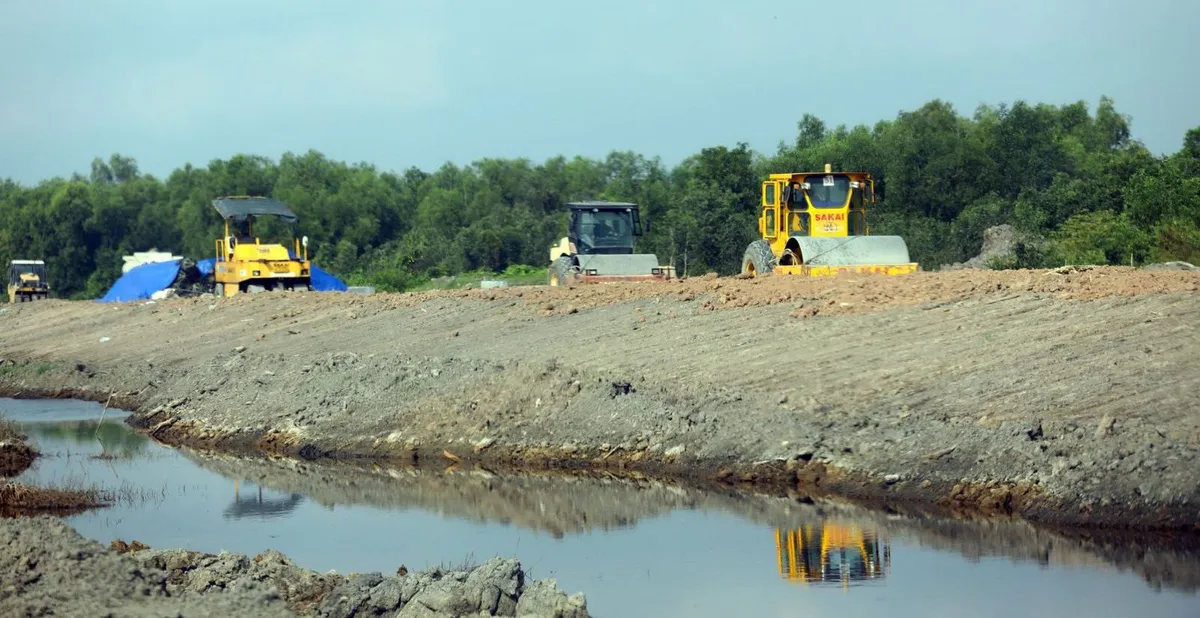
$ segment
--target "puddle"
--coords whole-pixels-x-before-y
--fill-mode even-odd
[[[320,571],[393,572],[402,563],[411,569],[481,561],[496,555],[517,557],[536,578],[555,577],[564,591],[583,591],[595,616],[806,616],[810,615],[967,616],[1200,616],[1200,551],[1193,540],[1188,546],[1082,538],[1040,530],[1023,523],[975,523],[880,514],[848,506],[705,492],[657,483],[598,478],[495,474],[478,470],[421,472],[215,456],[164,447],[126,429],[120,413],[89,402],[0,400],[0,410],[28,433],[44,454],[19,480],[40,485],[84,485],[117,491],[117,505],[65,518],[80,532],[105,544],[117,538],[157,547],[252,554],[276,548],[302,566]]]

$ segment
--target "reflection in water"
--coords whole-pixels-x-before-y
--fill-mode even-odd
[[[891,546],[887,539],[852,523],[826,519],[822,522],[788,530],[775,528],[778,571],[787,580],[804,583],[827,583],[836,582],[847,588],[853,582],[857,583],[883,579],[891,569]]]
[[[561,588],[586,592],[590,609],[598,616],[763,616],[814,615],[885,614],[892,618],[940,615],[1011,617],[1013,590],[1020,590],[1022,602],[1048,616],[1200,616],[1200,553],[1196,542],[1069,536],[1018,522],[977,522],[889,515],[824,501],[812,503],[729,492],[712,492],[653,481],[543,474],[503,474],[476,468],[444,472],[374,466],[324,465],[301,461],[245,458],[165,447],[131,432],[108,410],[108,421],[97,426],[102,406],[75,402],[0,402],[0,408],[25,428],[46,454],[18,479],[36,485],[81,483],[105,488],[148,488],[163,500],[127,501],[66,519],[83,534],[107,545],[112,539],[137,540],[155,547],[254,555],[268,549],[281,551],[304,567],[321,571],[394,572],[401,563],[413,569],[494,556],[516,557],[539,578],[556,577]],[[766,536],[775,531],[778,566],[770,565]],[[848,587],[870,584],[870,594],[843,594]],[[93,459],[104,450],[129,454],[115,459]],[[891,572],[893,547],[898,561],[896,574]]]
[[[31,438],[66,442],[78,445],[100,445],[102,455],[125,457],[133,457],[141,454],[150,442],[149,438],[134,432],[120,420],[114,420],[110,418],[103,421],[82,420],[55,422],[22,423],[22,428]]]
[[[280,518],[292,513],[303,500],[301,495],[294,493],[290,494],[287,498],[277,499],[268,498],[264,499],[262,486],[257,487],[257,497],[250,500],[244,500],[240,494],[239,481],[235,479],[234,484],[235,500],[222,511],[223,518],[236,520],[251,517],[255,517],[265,520]]]

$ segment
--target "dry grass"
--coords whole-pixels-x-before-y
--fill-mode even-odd
[[[25,435],[21,433],[17,424],[0,414],[0,443],[7,442],[11,443],[22,442],[26,439]]]
[[[0,484],[0,513],[7,515],[27,515],[41,513],[52,513],[69,514],[106,505],[108,501],[101,491],[94,489],[60,488],[48,488],[36,487],[15,483]]]

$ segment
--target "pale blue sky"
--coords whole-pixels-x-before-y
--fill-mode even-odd
[[[91,158],[118,152],[137,159],[142,169],[160,176],[187,162],[199,165],[240,152],[271,156],[315,148],[336,159],[371,162],[384,169],[435,168],[447,160],[463,164],[482,157],[602,156],[612,150],[633,150],[673,164],[703,147],[744,141],[764,153],[795,134],[795,122],[807,111],[835,124],[873,123],[940,97],[968,115],[979,103],[1087,101],[1092,110],[1101,95],[1112,96],[1119,111],[1133,116],[1133,134],[1156,153],[1176,151],[1186,130],[1200,124],[1200,84],[1194,64],[1200,56],[1200,3],[1193,0],[1009,0],[985,3],[956,0],[856,1],[696,0],[665,3],[619,0],[592,3],[553,1],[304,1],[0,0],[0,175],[26,183],[88,169]]]

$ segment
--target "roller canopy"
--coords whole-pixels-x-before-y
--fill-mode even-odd
[[[284,204],[275,198],[263,197],[226,197],[213,200],[213,205],[223,218],[239,220],[244,219],[249,216],[275,216],[289,223],[295,223],[299,218]]]
[[[806,265],[841,266],[870,265],[906,265],[911,263],[906,243],[901,236],[868,236],[822,237],[795,236],[791,239],[799,245],[801,262]]]

